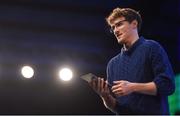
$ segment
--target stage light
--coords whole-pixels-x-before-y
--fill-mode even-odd
[[[64,81],[70,81],[72,78],[73,77],[73,73],[71,69],[67,68],[64,68],[60,70],[59,73],[59,78]]]
[[[32,78],[34,74],[34,71],[32,67],[28,66],[23,66],[21,70],[21,74],[22,74],[24,78]]]

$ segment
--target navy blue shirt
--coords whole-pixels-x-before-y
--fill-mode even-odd
[[[107,68],[107,79],[110,84],[113,85],[113,81],[121,80],[125,80],[131,82],[141,83],[154,82],[157,88],[157,95],[153,96],[154,95],[150,95],[138,93],[132,93],[128,95],[119,97],[117,97],[117,102],[116,109],[118,114],[169,114],[168,95],[169,95],[173,93],[175,89],[174,74],[170,63],[168,59],[168,57],[165,51],[159,43],[155,41],[151,40],[147,40],[142,37],[141,37],[126,51],[122,48],[120,53],[109,61]]]

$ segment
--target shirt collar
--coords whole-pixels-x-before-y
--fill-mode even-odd
[[[123,54],[131,54],[140,44],[144,41],[144,37],[141,36],[138,40],[136,40],[134,44],[127,50],[126,51],[124,47],[122,47],[121,52]]]

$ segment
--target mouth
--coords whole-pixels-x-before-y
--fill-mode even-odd
[[[121,33],[119,34],[117,34],[116,37],[119,37],[123,34]]]

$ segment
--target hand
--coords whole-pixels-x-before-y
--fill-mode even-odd
[[[110,94],[110,90],[109,90],[107,82],[103,80],[105,79],[99,77],[96,79],[94,79],[89,83],[91,87],[92,87],[95,92],[96,90],[96,94],[97,93],[102,97],[106,97]]]
[[[126,81],[123,80],[119,81],[114,81],[114,84],[116,85],[112,86],[112,91],[117,97],[127,95],[133,92],[133,88],[132,87],[133,83]]]
[[[89,83],[90,85],[94,90],[94,92],[95,90],[97,94],[98,93],[102,99],[105,106],[112,111],[115,112],[114,109],[116,104],[116,100],[110,93],[110,92],[107,81],[104,81],[104,79],[99,77],[100,78],[94,79]]]

